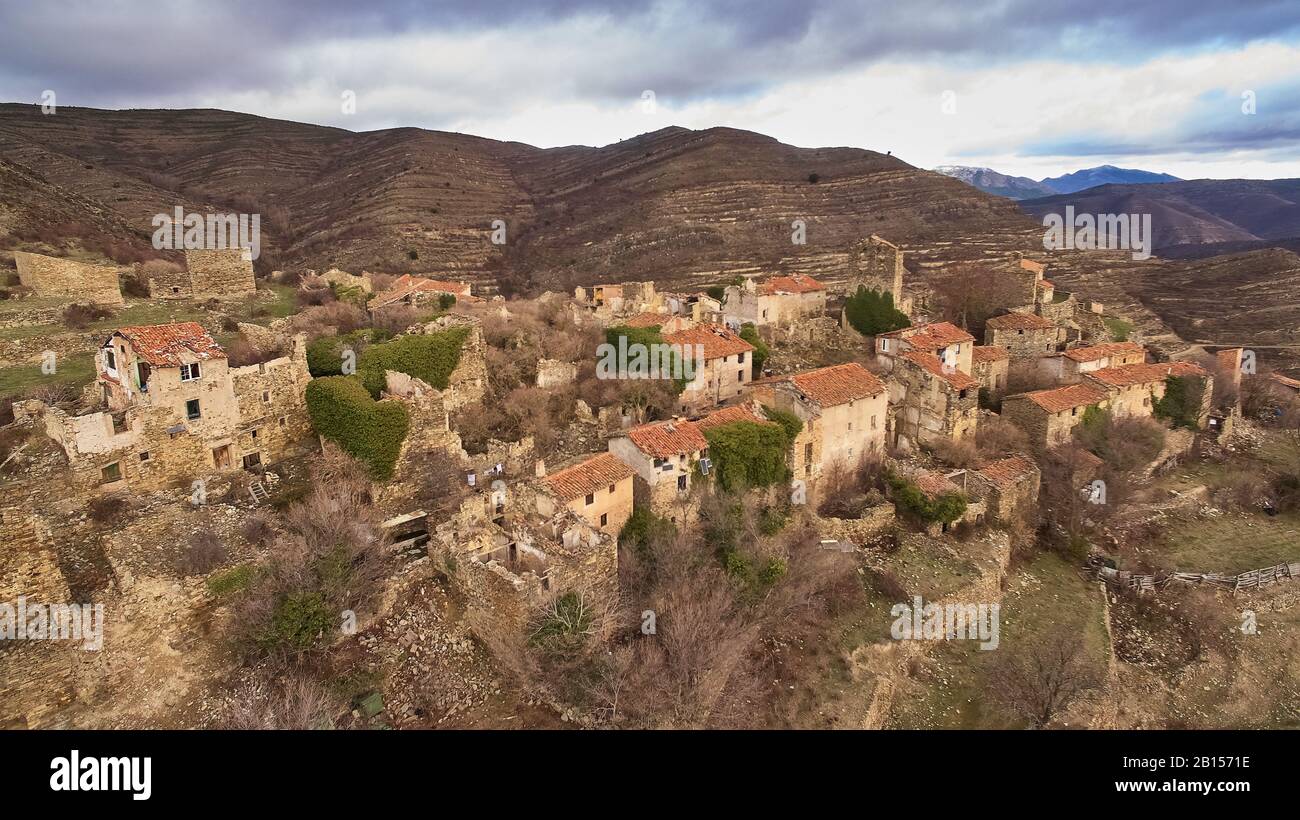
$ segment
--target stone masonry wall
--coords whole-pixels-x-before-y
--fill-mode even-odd
[[[124,300],[119,287],[118,269],[111,266],[95,265],[30,253],[15,251],[14,256],[21,285],[32,288],[37,296],[56,296],[96,304],[123,304]]]
[[[185,254],[193,298],[198,299],[232,297],[253,293],[256,289],[252,260],[244,257],[245,250],[238,248],[218,250],[187,250]]]

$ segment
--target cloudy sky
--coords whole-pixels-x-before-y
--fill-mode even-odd
[[[1107,163],[1171,173],[1181,177],[1300,177],[1300,1],[1094,0],[1067,3],[1048,0],[910,0],[886,3],[867,0],[625,0],[544,0],[492,3],[483,0],[275,2],[271,0],[17,3],[0,0],[0,102],[39,102],[45,89],[55,91],[59,105],[106,107],[213,107],[360,130],[412,125],[542,145],[601,145],[669,125],[699,128],[722,125],[755,130],[799,146],[855,146],[893,153],[917,166],[965,163],[1038,178]],[[345,113],[345,92],[355,94],[355,113]]]

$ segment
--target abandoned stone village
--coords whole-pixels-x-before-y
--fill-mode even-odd
[[[1145,669],[1120,635],[1134,578],[1146,571],[1163,587],[1171,575],[1123,543],[1139,522],[1104,512],[1149,483],[1172,487],[1140,516],[1215,507],[1192,471],[1249,453],[1268,433],[1247,398],[1266,390],[1275,417],[1295,402],[1296,380],[1250,370],[1239,347],[1168,358],[1101,305],[1052,284],[1048,259],[1012,254],[986,263],[1008,295],[984,316],[954,316],[947,296],[908,269],[904,249],[877,235],[858,242],[834,286],[801,272],[740,275],[699,292],[671,292],[653,281],[596,283],[526,299],[477,292],[448,272],[276,272],[260,278],[238,251],[186,252],[184,264],[103,264],[17,250],[0,324],[0,366],[30,377],[6,394],[0,454],[0,602],[102,602],[106,613],[104,649],[94,653],[57,641],[0,644],[0,726],[295,726],[275,704],[305,698],[267,658],[314,656],[316,675],[336,682],[307,722],[336,726],[618,726],[625,708],[565,687],[582,675],[547,677],[559,654],[536,658],[539,641],[597,639],[612,659],[635,641],[668,641],[683,604],[667,594],[655,607],[627,599],[663,533],[696,534],[697,560],[718,568],[744,595],[772,597],[804,553],[841,564],[884,609],[860,609],[854,640],[820,659],[795,639],[746,645],[769,662],[775,693],[734,695],[783,725],[856,726],[959,725],[971,712],[931,694],[965,662],[945,649],[872,639],[890,605],[923,593],[934,600],[1033,602],[1028,612],[1095,611],[1108,678],[1069,715],[1090,726],[1151,725],[1154,678],[1122,679],[1116,658]],[[311,589],[277,561],[343,511],[344,573],[377,572],[365,601]],[[680,379],[602,381],[593,375],[597,344],[619,340],[698,352],[696,368]],[[1229,573],[1271,567],[1271,575],[1229,595],[1275,596],[1249,606],[1281,613],[1298,564],[1260,554],[1257,567],[1172,566],[1166,569]],[[1015,573],[1025,541],[1060,542],[1058,582]],[[721,534],[728,504],[761,522],[748,535],[787,551],[756,556]],[[221,638],[257,613],[246,600],[272,587],[263,630],[238,647]],[[1139,460],[1120,465],[1108,434],[1155,441]],[[323,600],[319,620],[285,626],[308,602]],[[90,315],[78,328],[58,324],[74,308]],[[1208,702],[1196,714],[1189,724],[1212,725]]]

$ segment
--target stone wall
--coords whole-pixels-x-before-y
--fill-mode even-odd
[[[236,297],[255,292],[256,287],[252,260],[246,257],[244,249],[233,248],[220,250],[186,250],[185,255],[191,290],[192,298],[198,299]]]
[[[903,300],[903,279],[904,269],[903,252],[895,245],[875,235],[871,235],[868,239],[854,246],[850,252],[850,270],[849,285],[850,293],[855,292],[859,285],[878,291],[891,293],[896,306],[901,308]]]
[[[156,271],[147,282],[150,298],[159,299],[188,299],[193,297],[193,289],[190,273],[184,269],[177,266],[175,270],[166,270]]]
[[[548,389],[565,385],[572,383],[577,378],[577,365],[573,363],[549,359],[542,359],[538,361],[536,382],[537,387]]]
[[[37,296],[65,297],[72,301],[100,304],[119,305],[125,303],[119,285],[119,275],[116,267],[83,263],[65,259],[15,251],[14,256],[21,284],[32,289]]]

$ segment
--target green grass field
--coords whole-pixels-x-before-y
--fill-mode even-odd
[[[33,388],[48,385],[65,384],[78,391],[95,378],[94,354],[88,352],[67,358],[59,362],[57,372],[53,374],[42,373],[40,364],[25,365],[0,369],[0,397],[12,397],[20,395]]]

